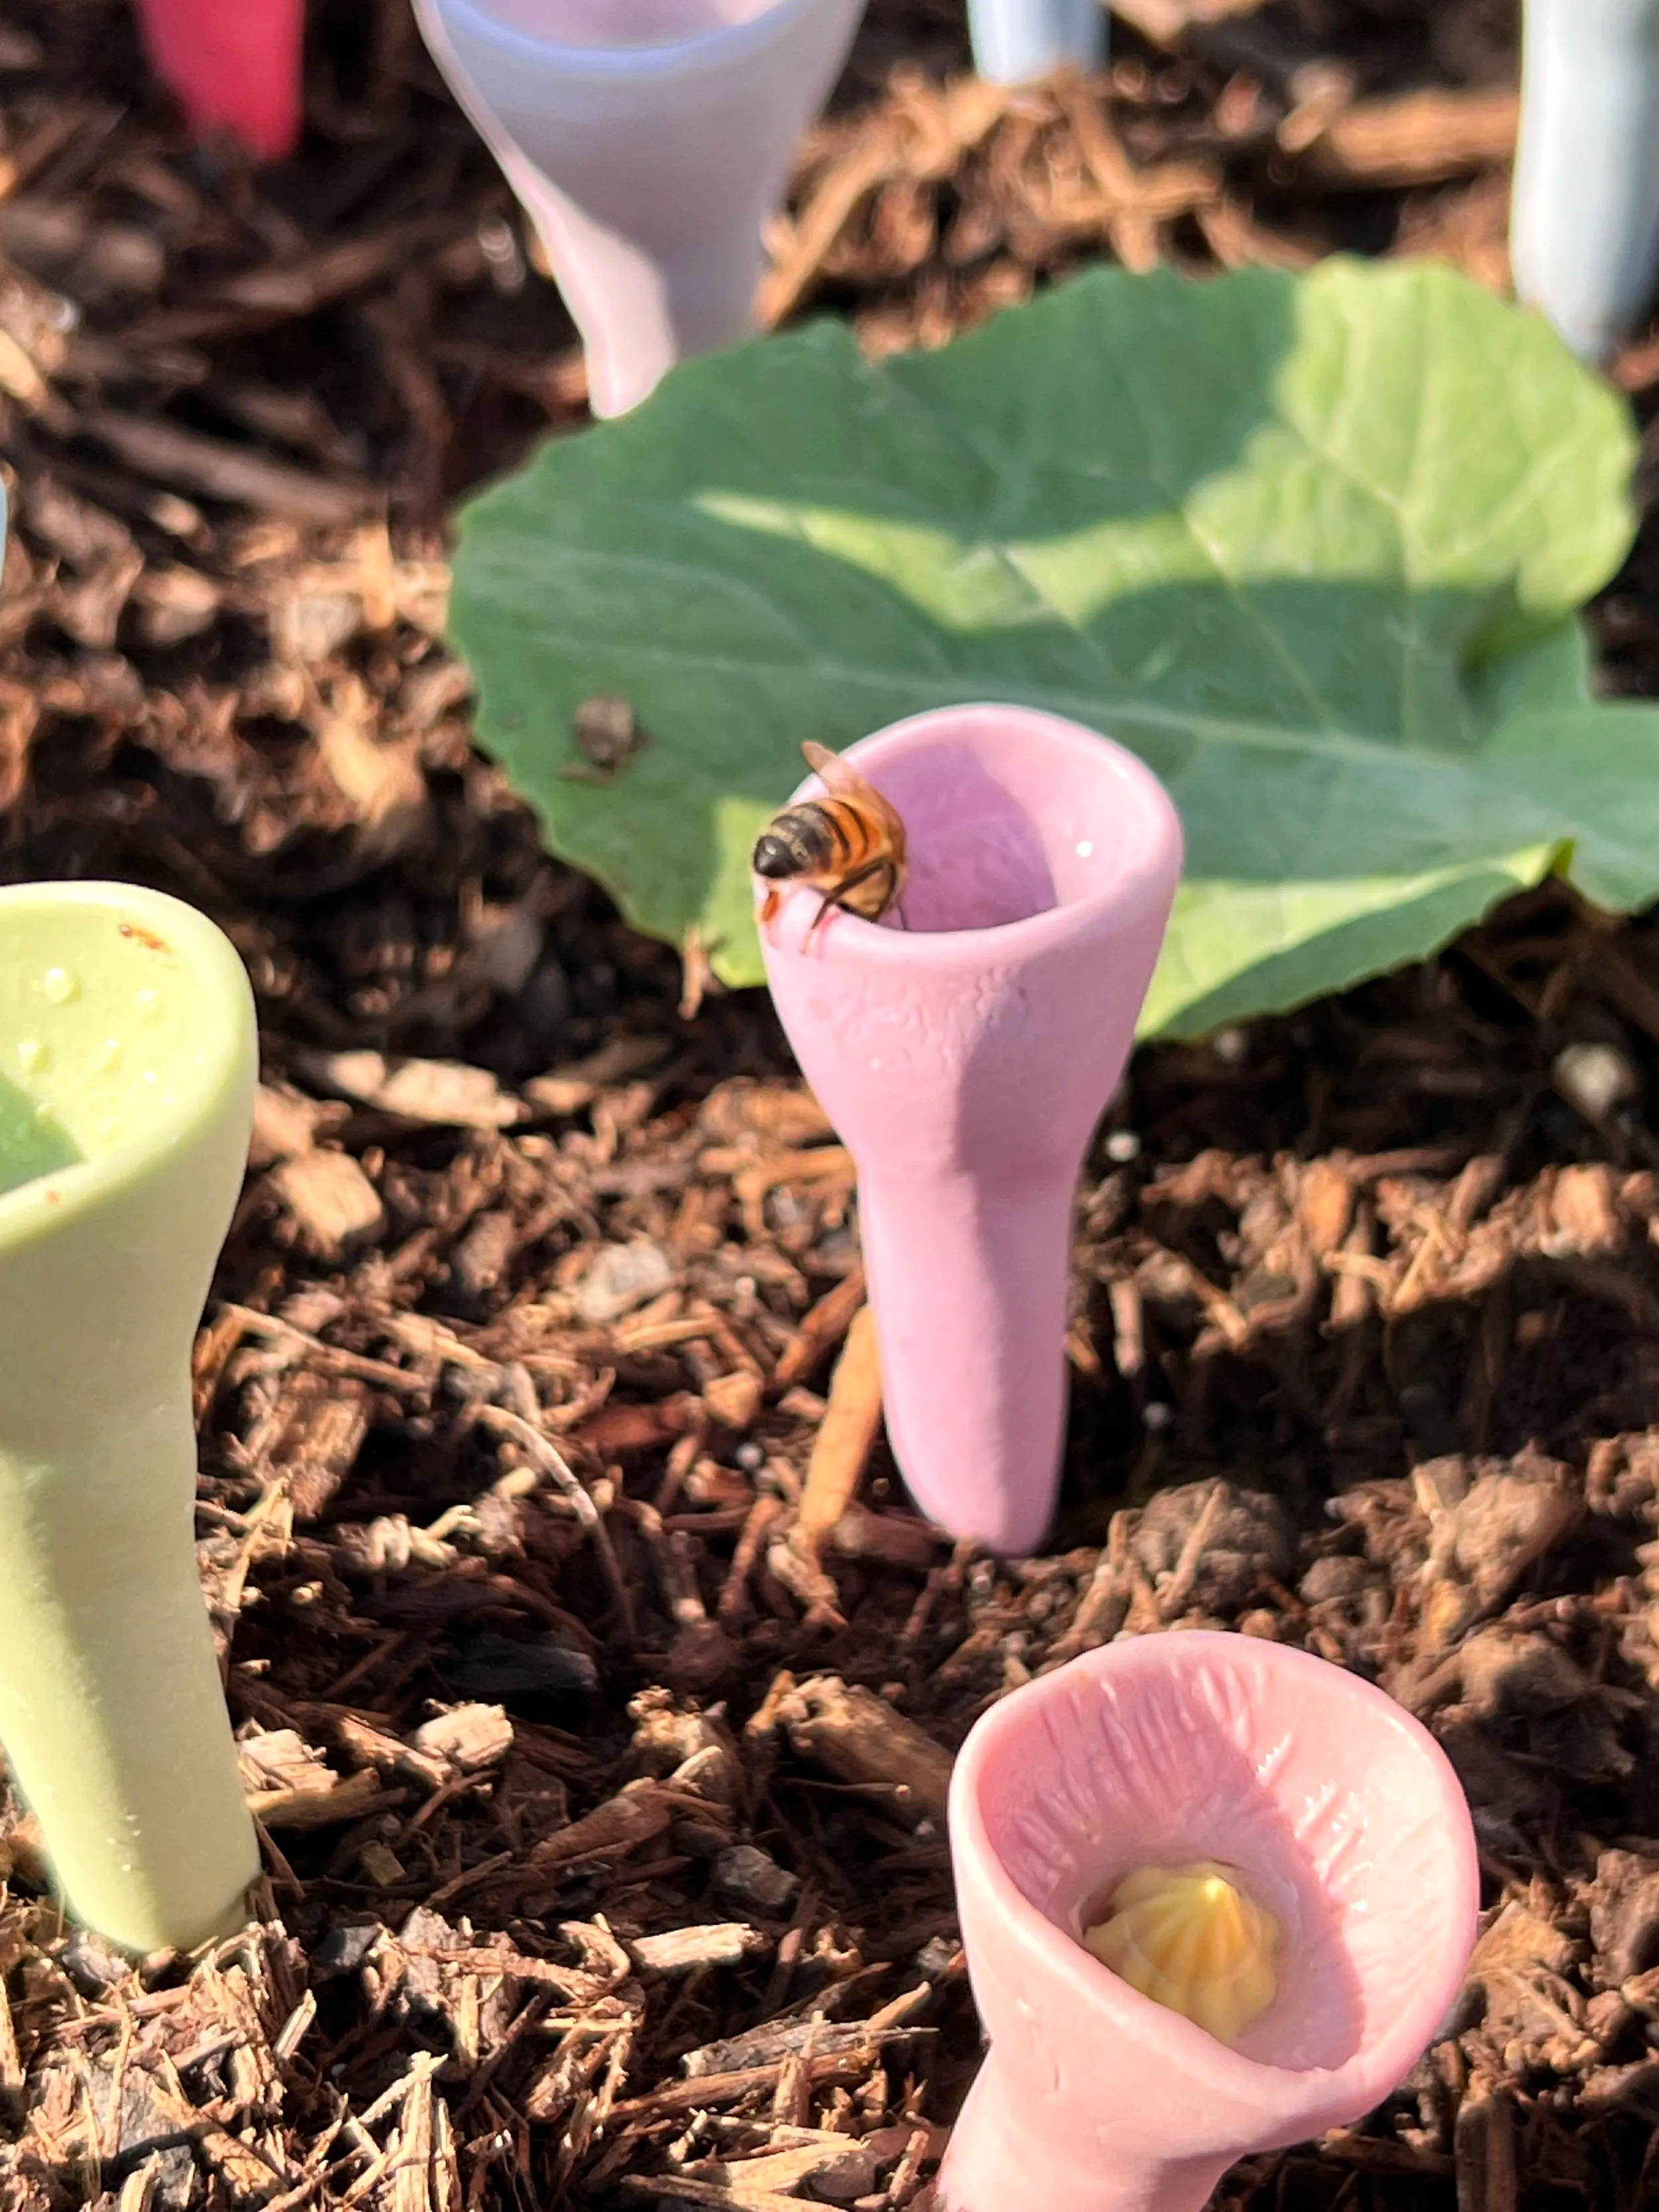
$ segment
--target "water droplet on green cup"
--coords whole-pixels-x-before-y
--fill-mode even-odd
[[[50,1049],[42,1041],[36,1039],[20,1040],[15,1048],[17,1064],[25,1075],[41,1073],[50,1064]]]
[[[48,969],[43,980],[43,988],[46,997],[53,1005],[63,1006],[78,995],[79,987],[78,979],[69,970],[62,967],[55,966]]]

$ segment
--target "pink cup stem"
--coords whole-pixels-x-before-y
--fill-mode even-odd
[[[1460,1987],[1477,1927],[1480,1877],[1474,1832],[1461,1790],[1443,1754],[1417,1722],[1372,1686],[1306,1653],[1245,1637],[1187,1631],[1131,1638],[1089,1654],[1010,1695],[976,1724],[956,1764],[950,1801],[951,1849],[969,1972],[990,2048],[947,2148],[938,2189],[943,2212],[1198,2212],[1229,2164],[1359,2118],[1397,2086],[1435,2032]],[[1231,2047],[1137,1993],[1076,1941],[1127,1872],[1200,1860],[1228,1865],[1282,1929],[1275,2001]]]
[[[988,2059],[976,2076],[949,2140],[948,2189],[940,2191],[939,2212],[1000,2212],[1027,2202],[1034,2185],[1040,2187],[1042,2212],[1200,2212],[1231,2161],[1229,2156],[1142,2158],[1115,2152],[1104,2171],[1068,2157],[1047,2133],[1057,2122],[1051,2107],[1036,2119],[1008,2073]]]
[[[221,128],[233,132],[261,160],[281,160],[292,152],[300,135],[305,0],[136,0],[143,40],[155,70],[178,98],[192,128],[201,133]]]
[[[1035,1549],[1052,1516],[1066,1399],[1063,1354],[1072,1210],[1079,1167],[1095,1124],[1119,1081],[1159,948],[1182,864],[1179,824],[1164,790],[1133,755],[1079,726],[1030,708],[970,705],[924,714],[860,741],[846,756],[900,811],[908,832],[912,874],[901,910],[879,927],[837,911],[809,935],[819,897],[795,889],[762,936],[770,990],[803,1071],[858,1164],[861,1232],[881,1360],[889,1439],[915,1500],[942,1526],[1006,1553]]]

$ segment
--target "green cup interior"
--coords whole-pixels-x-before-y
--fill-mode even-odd
[[[119,885],[35,884],[0,891],[0,1198],[40,1177],[169,1145],[197,1120],[241,1043],[236,992],[246,990],[228,947],[204,919],[175,902]]]

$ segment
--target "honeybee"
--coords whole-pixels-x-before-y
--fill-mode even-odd
[[[769,925],[781,903],[784,884],[797,881],[822,894],[821,904],[806,933],[809,939],[832,908],[839,907],[872,921],[879,920],[900,896],[907,876],[906,833],[896,810],[836,754],[810,740],[802,745],[803,756],[831,794],[824,799],[807,799],[775,816],[754,848],[751,866],[769,884],[760,915],[762,927]]]

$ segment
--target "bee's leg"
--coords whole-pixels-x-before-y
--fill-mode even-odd
[[[848,885],[842,884],[834,890],[823,895],[817,910],[808,927],[803,945],[808,944],[831,909],[842,907],[842,895]]]
[[[781,902],[781,894],[775,885],[768,889],[763,899],[757,924],[763,932],[769,933]]]
[[[832,906],[851,911],[848,905],[848,894],[878,875],[886,874],[890,888],[893,872],[891,863],[883,859],[878,859],[866,864],[843,878],[825,896],[811,927],[816,928]]]
[[[896,866],[890,861],[884,863],[887,878],[887,889],[882,910],[884,914],[890,908],[896,914],[900,927],[908,931],[908,923],[898,898],[900,878]]]
[[[900,882],[898,869],[891,860],[879,858],[850,878],[838,890],[837,899],[843,899],[846,891],[878,875],[884,878],[885,886],[881,904],[875,915],[867,918],[878,921],[894,905]],[[898,914],[899,925],[908,930],[908,923],[900,908]]]

